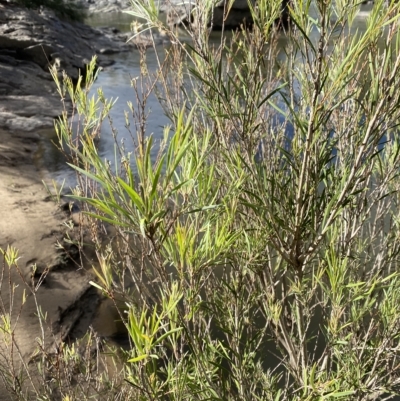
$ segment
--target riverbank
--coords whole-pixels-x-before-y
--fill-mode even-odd
[[[39,132],[42,128],[53,126],[54,120],[62,111],[62,103],[48,69],[50,65],[56,65],[60,75],[64,70],[75,80],[93,55],[98,55],[98,65],[106,69],[113,63],[108,55],[135,49],[135,43],[126,44],[127,36],[114,29],[96,29],[80,24],[70,24],[55,17],[51,11],[33,11],[10,5],[0,5],[0,197],[1,201],[0,220],[0,249],[12,247],[18,250],[18,268],[8,269],[2,257],[0,266],[2,271],[0,283],[0,315],[11,315],[14,329],[14,339],[25,362],[30,359],[38,345],[37,339],[42,337],[42,330],[38,316],[38,307],[46,316],[44,331],[45,349],[52,353],[60,341],[78,337],[86,332],[93,320],[101,297],[88,282],[93,278],[90,272],[83,270],[81,262],[83,256],[72,242],[82,238],[86,233],[76,214],[71,212],[64,198],[58,205],[46,190],[42,180],[47,174],[47,166],[37,162],[37,150],[40,139]],[[2,381],[10,363],[21,364],[16,349],[11,352],[0,333],[0,401],[13,399],[6,390]],[[88,245],[85,249],[86,267],[96,262],[93,250]],[[34,287],[37,304],[32,293]],[[44,170],[39,171],[38,164]],[[27,297],[24,303],[24,293]]]
[[[66,338],[74,330],[85,331],[94,315],[98,304],[99,297],[89,284],[91,274],[80,268],[76,262],[79,256],[75,247],[65,241],[66,237],[79,238],[79,227],[67,223],[72,218],[67,208],[60,208],[47,193],[35,164],[35,151],[39,138],[36,133],[16,132],[0,129],[0,197],[1,201],[0,222],[0,248],[4,250],[10,246],[18,250],[18,269],[14,268],[9,271],[2,260],[2,280],[0,284],[1,314],[11,314],[14,327],[14,338],[25,361],[29,359],[38,345],[36,339],[41,337],[41,328],[38,316],[38,311],[32,293],[32,287],[43,281],[36,291],[38,305],[47,316],[44,330],[46,349],[51,350],[60,337]],[[0,362],[5,369],[6,360],[10,355],[5,342],[0,341]],[[0,400],[9,400],[8,396],[0,380]],[[13,361],[19,365],[17,353],[14,348]],[[90,298],[84,307],[80,304],[84,298]],[[27,294],[27,302],[23,303],[23,293]]]
[[[77,80],[80,73],[84,73],[86,66],[95,54],[99,67],[106,68],[112,64],[109,54],[131,51],[135,48],[135,44],[127,41],[129,36],[111,28],[96,29],[79,23],[70,23],[60,20],[49,10],[30,10],[14,6],[5,6],[0,4],[0,127],[7,128],[14,130],[32,131],[42,127],[48,127],[53,125],[53,119],[62,113],[61,102],[49,70],[49,66],[56,66],[60,76],[64,70],[73,80]]]

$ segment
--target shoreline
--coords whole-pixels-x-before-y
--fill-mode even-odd
[[[59,64],[59,72],[66,69],[68,73],[78,74],[78,67],[82,69],[91,55],[97,54],[100,58],[99,66],[108,68],[112,63],[107,55],[136,49],[136,43],[124,43],[125,35],[109,29],[97,30],[81,25],[71,25],[61,22],[65,35],[58,31],[58,22],[50,11],[42,14],[16,7],[12,9],[0,4],[0,21],[3,25],[0,31],[0,40],[8,46],[0,50],[0,148],[0,197],[2,201],[0,215],[0,248],[5,251],[9,245],[18,250],[18,268],[8,269],[2,256],[0,288],[0,315],[11,315],[12,322],[15,326],[14,338],[19,350],[11,355],[4,340],[4,334],[0,329],[0,362],[4,368],[7,357],[18,367],[21,363],[18,352],[26,363],[31,359],[38,345],[38,339],[42,339],[42,331],[32,287],[35,287],[36,299],[42,313],[47,314],[44,329],[45,350],[51,352],[63,341],[72,341],[84,335],[91,326],[102,336],[112,335],[115,328],[115,315],[108,304],[102,304],[103,296],[88,282],[94,279],[90,267],[97,262],[94,250],[89,246],[84,248],[86,269],[79,265],[80,254],[78,248],[64,240],[66,236],[77,239],[83,233],[86,243],[91,241],[88,231],[80,222],[79,213],[71,213],[65,198],[58,206],[46,190],[43,179],[51,190],[51,172],[39,151],[47,137],[40,134],[53,127],[54,118],[62,113],[62,105],[54,83],[47,71],[48,59],[43,61],[43,47],[40,42],[48,42],[47,50],[52,61]],[[11,400],[10,396],[0,378],[0,401]],[[35,31],[41,32],[44,26],[49,31],[42,37],[37,37]],[[104,326],[99,320],[111,320]],[[60,41],[66,37],[67,47]],[[27,293],[26,302],[22,300]]]
[[[58,19],[52,10],[31,10],[17,6],[0,4],[0,197],[2,201],[0,215],[0,248],[5,251],[9,245],[18,250],[18,267],[8,268],[1,253],[0,292],[0,317],[10,315],[15,345],[10,348],[5,340],[4,323],[0,318],[0,401],[9,401],[14,398],[6,388],[4,378],[17,372],[35,374],[36,364],[30,365],[36,358],[36,350],[42,347],[41,355],[56,355],[62,342],[76,344],[88,331],[95,335],[96,341],[118,346],[125,338],[112,338],[121,332],[117,314],[112,303],[104,300],[104,296],[89,282],[94,279],[91,267],[98,264],[94,248],[85,244],[91,243],[89,228],[82,220],[78,207],[70,212],[68,199],[62,196],[58,205],[42,183],[42,179],[53,192],[51,164],[46,159],[43,152],[54,125],[54,119],[63,113],[63,105],[48,66],[56,66],[58,77],[65,72],[77,83],[80,71],[84,71],[91,58],[96,55],[98,67],[109,69],[114,63],[112,54],[131,52],[153,43],[144,34],[128,42],[129,34],[110,27],[93,27],[80,23],[71,23]],[[66,239],[84,239],[85,247],[82,251]],[[43,327],[38,314],[47,315]],[[29,381],[21,386],[28,390]],[[159,42],[164,44],[165,38],[159,37]]]
[[[47,315],[48,327],[45,334],[48,347],[54,342],[53,336],[62,331],[68,326],[79,325],[79,320],[85,320],[81,312],[74,322],[70,321],[74,314],[71,310],[91,288],[89,282],[93,276],[75,264],[76,249],[62,241],[67,234],[74,239],[80,227],[68,228],[65,222],[71,219],[69,212],[56,204],[46,190],[42,181],[42,174],[37,168],[34,160],[40,139],[38,134],[12,131],[0,129],[0,197],[2,204],[0,231],[0,246],[4,251],[9,246],[16,248],[19,256],[18,263],[19,271],[12,269],[8,278],[8,269],[3,260],[4,277],[1,286],[0,296],[7,313],[10,312],[10,299],[13,299],[11,314],[14,319],[20,314],[19,320],[16,326],[15,337],[23,357],[29,357],[37,345],[34,339],[40,336],[40,326],[35,304],[26,284],[32,284],[32,269],[36,265],[36,273],[33,278],[35,284],[43,272],[43,281],[36,291],[38,303]],[[98,306],[91,293],[93,309],[85,312],[93,317]],[[28,295],[27,301],[23,306],[22,299],[24,289]],[[8,280],[19,287],[11,289]],[[62,244],[65,249],[58,249],[57,243]],[[5,351],[0,344],[0,353]]]

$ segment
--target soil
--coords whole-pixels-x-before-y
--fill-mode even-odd
[[[37,339],[42,337],[37,308],[31,291],[35,287],[37,301],[43,313],[47,315],[44,329],[45,347],[50,350],[59,341],[83,334],[88,328],[99,305],[100,296],[88,282],[94,278],[76,262],[80,255],[77,247],[64,241],[67,234],[72,238],[77,237],[81,227],[67,222],[73,218],[67,204],[57,204],[47,192],[42,181],[43,174],[36,168],[35,151],[39,138],[37,134],[30,132],[13,132],[0,129],[0,248],[4,250],[11,246],[18,250],[18,268],[8,269],[1,255],[0,269],[3,274],[0,284],[0,314],[11,314],[15,328],[15,338],[23,359],[29,358],[34,352],[37,346]],[[0,363],[9,355],[0,329]],[[0,401],[11,400],[3,388],[0,379]],[[87,248],[85,255],[94,260],[94,256]],[[24,291],[27,295],[26,304],[22,303]],[[14,362],[18,364],[18,358],[14,351]]]

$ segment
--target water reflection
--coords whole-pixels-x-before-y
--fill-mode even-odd
[[[110,115],[113,126],[107,121],[102,125],[101,135],[98,145],[99,154],[114,163],[114,154],[115,142],[113,134],[117,133],[116,139],[119,143],[124,142],[125,149],[129,152],[134,150],[135,145],[126,127],[125,118],[125,112],[129,112],[127,103],[131,101],[136,108],[136,97],[131,84],[131,79],[140,76],[140,54],[136,49],[131,52],[109,56],[116,63],[111,67],[100,72],[97,80],[93,86],[93,93],[101,88],[107,99],[118,99]],[[74,186],[75,180],[74,172],[66,165],[66,160],[52,142],[57,142],[57,137],[53,129],[42,131],[43,142],[40,154],[40,163],[48,169],[55,180],[61,181],[65,178],[67,186]],[[151,155],[155,157],[158,151],[160,141],[163,135],[163,127],[169,124],[169,120],[164,114],[163,110],[155,95],[151,94],[147,100],[146,112],[149,116],[146,126],[147,135],[153,134],[155,140]],[[156,70],[158,65],[155,51],[148,51],[146,57],[150,73]],[[131,115],[129,119],[131,131],[135,134],[135,122]]]
[[[121,12],[116,13],[99,13],[93,14],[87,18],[85,22],[89,25],[95,27],[101,27],[110,26],[114,27],[118,29],[122,32],[126,32],[130,31],[130,24],[132,23],[133,17],[127,13]]]

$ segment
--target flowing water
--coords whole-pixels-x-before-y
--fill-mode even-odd
[[[118,132],[118,141],[126,139],[125,144],[128,151],[133,150],[133,144],[125,125],[125,113],[128,109],[127,102],[131,101],[135,106],[135,94],[130,84],[131,79],[140,75],[140,58],[138,50],[106,56],[114,62],[113,66],[107,67],[100,72],[93,88],[93,93],[101,87],[107,99],[118,99],[111,113],[114,127]],[[67,186],[71,186],[75,182],[74,173],[65,163],[65,159],[56,147],[52,145],[52,141],[57,142],[54,130],[47,130],[43,133],[45,137],[42,147],[40,160],[50,172],[52,177],[60,183],[65,179]],[[163,127],[169,123],[155,95],[150,95],[147,104],[148,111],[151,116],[147,123],[147,133],[154,135],[156,144],[160,140],[163,132]],[[128,31],[133,18],[126,14],[119,13],[108,15],[101,15],[91,18],[88,22],[95,26],[114,26],[124,32]],[[111,127],[108,123],[103,123],[101,137],[98,144],[100,154],[109,160],[114,160],[114,140]],[[154,51],[148,51],[146,56],[149,70],[154,71],[157,67],[157,59]],[[157,147],[154,147],[153,154],[157,153]]]

